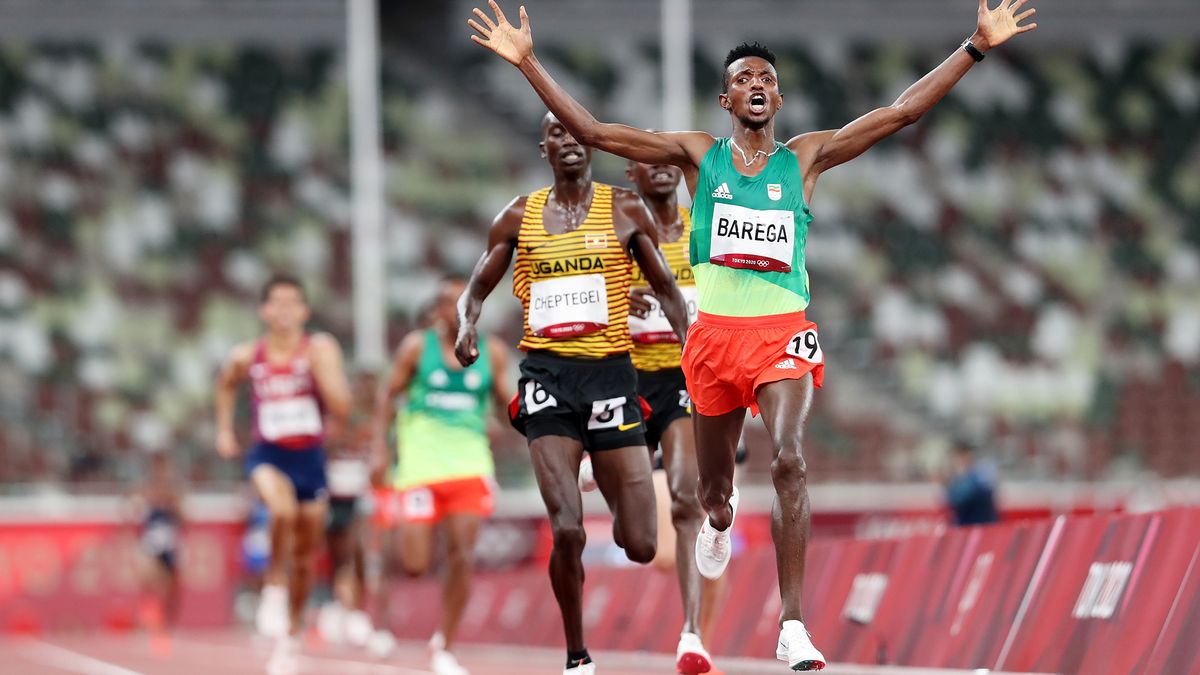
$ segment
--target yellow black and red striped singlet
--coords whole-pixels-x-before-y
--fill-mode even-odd
[[[524,307],[524,335],[519,345],[522,350],[545,350],[569,357],[596,358],[629,352],[632,348],[628,325],[629,293],[633,265],[619,239],[613,224],[613,187],[595,182],[591,205],[583,223],[574,231],[552,235],[544,228],[543,211],[551,190],[549,186],[530,194],[527,199],[518,239],[512,291]]]
[[[677,337],[661,309],[661,305],[655,302],[652,307],[651,315],[645,320],[630,319],[631,331],[634,346],[631,357],[638,371],[656,371],[679,368],[681,364],[681,348]],[[689,257],[691,223],[689,210],[680,206],[678,210],[683,226],[679,239],[673,242],[660,242],[660,249],[687,305],[689,321],[696,319],[697,296],[695,289],[695,282]],[[648,282],[639,266],[634,265],[633,287],[649,287]]]

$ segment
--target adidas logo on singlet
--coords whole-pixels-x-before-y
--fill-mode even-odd
[[[776,364],[774,367],[778,369],[793,370],[798,369],[797,365],[794,359],[788,358]]]
[[[712,196],[713,198],[732,199],[733,196],[728,187],[727,183],[723,182],[717,189],[713,191]]]

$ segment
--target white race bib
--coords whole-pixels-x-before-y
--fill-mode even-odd
[[[533,282],[530,289],[528,321],[530,329],[535,336],[553,338],[570,337],[594,333],[605,329],[608,324],[608,307],[606,283],[603,274],[590,274],[547,279]]]
[[[710,262],[722,266],[766,272],[790,272],[795,243],[794,214],[791,210],[757,210],[724,203],[715,203],[711,222]]]
[[[370,469],[365,461],[354,459],[336,459],[328,462],[326,470],[328,487],[331,495],[335,497],[356,497],[365,494],[370,483]]]
[[[678,342],[678,338],[671,326],[658,300],[652,296],[645,296],[650,303],[651,308],[646,318],[642,319],[630,314],[629,319],[630,335],[635,342],[644,343]],[[680,286],[679,289],[684,299],[687,309],[687,317],[689,325],[696,320],[698,309],[698,291],[696,286]]]
[[[272,442],[288,438],[304,436],[319,436],[322,431],[322,419],[316,400],[310,396],[263,401],[258,408],[259,429],[264,440]]]

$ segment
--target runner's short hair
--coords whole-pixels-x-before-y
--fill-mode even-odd
[[[756,41],[752,43],[744,42],[729,51],[724,61],[722,78],[723,84],[723,93],[727,93],[729,82],[729,66],[737,60],[747,57],[758,57],[764,59],[774,67],[776,63],[776,55],[767,47]]]
[[[298,290],[301,296],[302,300],[307,301],[306,293],[302,282],[296,277],[292,275],[281,273],[277,273],[272,275],[263,286],[260,297],[260,301],[264,303],[269,299],[271,293],[276,287],[285,286],[289,286]]]

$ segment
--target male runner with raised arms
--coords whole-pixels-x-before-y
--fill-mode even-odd
[[[515,199],[497,216],[489,232],[488,247],[473,272],[467,290],[459,301],[460,327],[456,350],[460,362],[470,364],[481,355],[475,325],[483,302],[503,276],[516,252],[513,291],[524,307],[524,334],[519,347],[527,353],[510,413],[514,426],[528,438],[535,476],[552,525],[551,582],[562,616],[567,645],[567,674],[586,675],[596,671],[585,646],[582,622],[583,545],[582,502],[577,479],[583,451],[591,453],[596,481],[614,516],[614,539],[634,562],[647,563],[654,557],[656,533],[654,499],[641,405],[636,390],[636,375],[630,357],[628,313],[633,256],[660,300],[676,335],[682,338],[687,328],[686,305],[659,253],[652,218],[635,192],[591,181],[591,150],[579,144],[553,114],[543,118],[541,150],[554,172],[554,185]]]
[[[239,449],[233,427],[237,388],[245,379],[250,381],[255,444],[246,456],[246,471],[271,516],[271,560],[263,592],[260,629],[280,639],[267,667],[271,675],[297,672],[303,612],[315,577],[316,560],[327,517],[325,457],[322,447],[327,421],[344,421],[350,412],[351,396],[340,347],[332,335],[306,333],[310,311],[299,280],[283,275],[272,277],[263,288],[259,313],[267,331],[261,339],[236,346],[216,379],[217,450],[222,457],[235,458]]]
[[[464,369],[454,358],[454,342],[459,331],[456,302],[467,286],[464,278],[449,276],[440,283],[431,327],[409,333],[398,348],[388,377],[381,385],[374,416],[375,467],[387,467],[386,428],[393,415],[396,397],[407,393],[403,412],[395,416],[397,456],[394,484],[398,499],[399,540],[395,549],[405,572],[413,577],[425,574],[433,562],[436,528],[442,524],[448,541],[439,629],[430,641],[431,669],[435,675],[463,675],[467,672],[452,655],[459,623],[469,598],[473,553],[482,521],[493,513],[494,465],[485,425],[489,398],[504,412],[513,391],[508,379],[509,349],[497,338],[487,335],[480,345],[483,357]]]
[[[1005,0],[994,10],[979,0],[976,32],[937,67],[905,91],[892,105],[874,110],[842,128],[801,134],[782,144],[775,139],[773,118],[784,103],[778,87],[773,54],[761,45],[741,45],[727,55],[719,104],[730,113],[732,136],[718,139],[704,132],[649,132],[625,125],[601,123],[557,84],[535,58],[527,13],[520,9],[520,27],[512,26],[494,0],[488,0],[496,20],[476,8],[472,39],[519,68],[550,110],[581,143],[639,162],[679,166],[694,198],[691,260],[699,292],[699,316],[684,352],[683,365],[695,410],[701,499],[708,514],[697,540],[697,565],[706,577],[720,576],[728,562],[737,497],[732,483],[734,455],[746,408],[761,412],[774,444],[772,476],[777,495],[772,515],[782,607],[777,657],[795,670],[822,669],[825,658],[814,648],[803,625],[800,601],[809,518],[806,465],[800,449],[813,389],[823,382],[823,357],[815,326],[803,316],[810,298],[804,251],[811,214],[809,206],[818,177],[825,171],[850,160],[921,117],[989,50],[1037,24],[1018,25],[1035,11],[1018,12],[1027,0]]]

